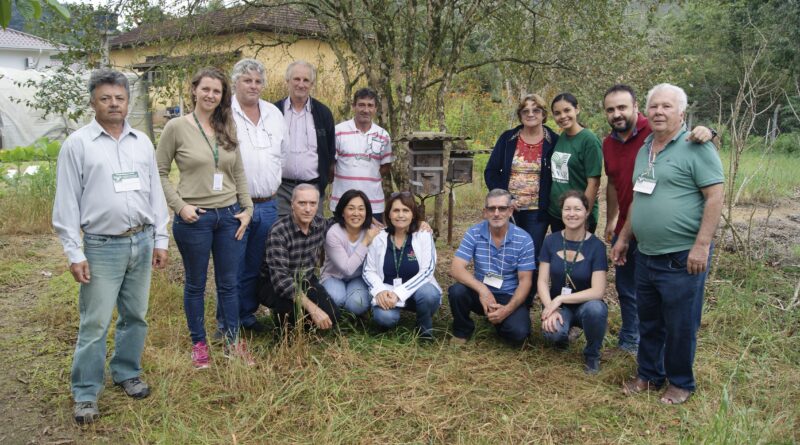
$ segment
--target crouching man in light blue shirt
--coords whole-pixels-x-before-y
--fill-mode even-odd
[[[494,325],[500,337],[513,345],[520,345],[528,338],[531,329],[529,296],[535,267],[533,242],[529,234],[509,221],[513,211],[510,192],[500,189],[494,189],[488,193],[484,210],[484,221],[467,230],[451,264],[450,274],[457,282],[448,288],[448,297],[453,318],[453,343],[465,343],[476,327],[470,317],[471,312],[487,316],[488,321]],[[468,262],[474,262],[474,274],[467,270]]]
[[[80,283],[79,301],[80,325],[72,369],[72,391],[75,402],[74,417],[79,424],[93,423],[99,416],[97,399],[103,388],[106,351],[106,336],[115,306],[118,311],[114,352],[110,364],[112,379],[128,396],[139,399],[149,396],[149,387],[140,380],[142,354],[147,328],[146,320],[152,267],[162,268],[166,265],[168,238],[167,225],[169,217],[156,165],[153,145],[146,135],[130,127],[126,120],[130,95],[128,81],[122,73],[110,70],[100,70],[92,73],[89,84],[90,104],[96,113],[94,121],[70,135],[63,143],[57,163],[57,186],[53,212],[53,225],[64,247],[74,279]]]

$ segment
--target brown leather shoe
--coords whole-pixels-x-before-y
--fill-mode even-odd
[[[669,384],[667,388],[660,400],[662,403],[670,405],[676,405],[684,403],[688,400],[692,393],[691,391],[677,387]]]
[[[649,381],[637,377],[634,379],[623,382],[622,389],[623,394],[627,396],[631,396],[642,392],[649,391],[654,391],[659,389],[660,387]]]

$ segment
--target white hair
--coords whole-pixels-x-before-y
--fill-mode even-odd
[[[265,71],[264,65],[259,60],[247,58],[239,61],[233,66],[231,77],[232,83],[235,85],[239,78],[246,73],[254,72],[262,79],[262,83],[266,84]]]
[[[303,60],[298,60],[288,64],[285,75],[285,80],[288,81],[291,79],[292,73],[295,67],[302,66],[308,68],[311,74],[311,84],[315,83],[316,77],[316,68],[310,63]]]
[[[306,183],[301,183],[296,186],[292,191],[291,202],[295,202],[297,193],[301,191],[310,190],[316,191],[318,200],[320,196],[319,190],[316,186]]]
[[[662,91],[668,91],[673,93],[676,95],[678,103],[678,108],[680,113],[684,113],[688,104],[688,98],[685,92],[682,88],[672,84],[666,83],[662,83],[653,87],[649,90],[647,95],[645,109],[649,109],[652,96],[657,92]]]

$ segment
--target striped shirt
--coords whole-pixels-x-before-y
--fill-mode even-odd
[[[467,230],[457,251],[455,256],[468,262],[474,261],[475,278],[482,282],[486,274],[490,272],[502,275],[503,283],[498,293],[512,295],[518,286],[518,271],[531,271],[535,269],[534,252],[533,242],[529,234],[522,229],[510,223],[506,236],[500,248],[496,247],[491,240],[488,221],[483,221]]]
[[[308,234],[303,233],[294,221],[291,214],[279,218],[272,227],[266,245],[265,264],[269,272],[272,285],[278,297],[293,300],[295,295],[295,287],[296,279],[307,279],[314,275],[328,228],[333,224],[333,220],[326,220],[316,215],[310,225]]]
[[[368,197],[374,213],[381,213],[384,209],[384,196],[380,171],[380,165],[391,163],[394,159],[392,153],[391,140],[388,132],[381,127],[373,123],[369,131],[362,133],[355,125],[353,119],[341,123],[336,126],[336,155],[335,174],[329,208],[333,211],[344,193],[351,189],[362,190]]]

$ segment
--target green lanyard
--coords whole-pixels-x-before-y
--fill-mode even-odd
[[[213,147],[211,144],[197,117],[194,111],[192,114],[197,125],[204,138],[212,152],[215,165],[215,171],[218,171],[219,154],[218,145],[216,139]]]
[[[586,237],[585,231],[579,244],[571,263],[567,259],[567,253],[566,238],[562,232],[563,257],[565,265],[565,282],[564,287],[569,287],[568,284],[569,283],[573,284],[571,288],[574,288],[574,283],[571,278],[570,275],[576,263],[582,249],[582,246]]]
[[[394,239],[393,235],[391,241],[393,257],[395,261],[396,277],[397,278],[401,277],[399,275],[400,266],[402,262],[404,252],[408,239],[408,235],[406,235],[402,247],[399,251],[399,256],[398,251],[395,245]]]

